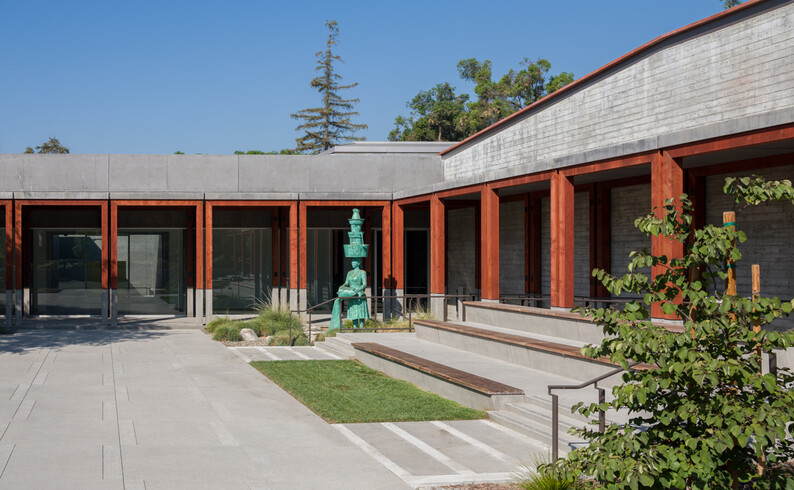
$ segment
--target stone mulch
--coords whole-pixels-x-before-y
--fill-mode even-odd
[[[445,486],[423,487],[427,490],[516,490],[518,487],[510,483],[479,483],[475,484],[469,484]]]
[[[221,341],[222,344],[228,347],[264,347],[269,346],[267,342],[264,338],[260,338],[260,339],[252,341]]]

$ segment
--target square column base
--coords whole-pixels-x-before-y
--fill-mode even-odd
[[[430,301],[430,312],[434,318],[438,320],[445,321],[446,319],[446,301],[443,295],[435,294],[431,294]]]
[[[7,290],[5,294],[5,317],[3,331],[9,333],[13,331],[13,316],[14,294],[13,290]]]
[[[203,294],[202,302],[204,305],[204,309],[203,322],[207,323],[211,322],[214,318],[213,303],[213,289],[204,289]]]
[[[195,307],[194,314],[200,324],[204,324],[206,316],[204,306],[205,290],[201,289],[195,289]],[[208,291],[211,293],[211,290]]]
[[[22,290],[16,290],[15,293],[14,303],[15,309],[15,313],[14,317],[15,327],[18,328],[20,327],[22,321],[23,311],[23,294]]]
[[[186,317],[195,317],[194,298],[194,287],[188,287],[186,291]]]
[[[103,325],[107,327],[109,325],[110,309],[110,290],[103,288],[101,296],[101,316]]]
[[[109,305],[110,309],[110,323],[111,327],[118,327],[118,293],[117,289],[112,289],[109,291],[110,295]]]

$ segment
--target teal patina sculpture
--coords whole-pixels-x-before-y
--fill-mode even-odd
[[[367,301],[365,290],[367,286],[366,272],[360,268],[362,258],[365,258],[368,254],[369,245],[363,243],[363,234],[361,230],[364,219],[360,218],[359,209],[353,209],[353,216],[349,221],[351,229],[348,233],[349,243],[344,245],[344,252],[346,257],[351,259],[352,270],[348,272],[344,283],[338,289],[337,296],[341,298],[347,298],[347,318],[351,320],[355,328],[360,328],[369,316]],[[341,310],[340,299],[335,299],[333,306],[331,321],[328,331],[341,329]]]

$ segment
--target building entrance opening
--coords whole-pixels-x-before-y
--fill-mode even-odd
[[[213,211],[212,256],[212,297],[213,313],[218,314],[250,313],[270,300],[273,281],[273,238],[270,211],[232,208],[217,208]]]
[[[118,314],[169,315],[185,315],[187,311],[188,241],[188,215],[185,209],[120,209],[118,215],[117,265],[118,269]]]
[[[101,213],[99,209],[33,209],[27,213],[28,235],[25,240],[30,240],[32,256],[29,263],[30,281],[30,315],[100,315],[102,304],[102,254]]]

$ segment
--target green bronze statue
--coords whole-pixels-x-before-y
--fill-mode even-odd
[[[352,269],[347,274],[345,282],[339,288],[336,295],[340,298],[347,298],[345,302],[347,307],[347,318],[353,322],[354,328],[360,328],[369,317],[369,312],[365,290],[367,286],[366,272],[360,268],[362,258],[367,257],[369,246],[363,243],[363,233],[361,229],[364,219],[360,218],[359,209],[353,209],[353,216],[349,221],[351,230],[348,234],[350,244],[344,244],[345,257],[352,259],[351,263]],[[328,331],[340,329],[342,325],[340,299],[335,299],[333,306],[331,321]]]

